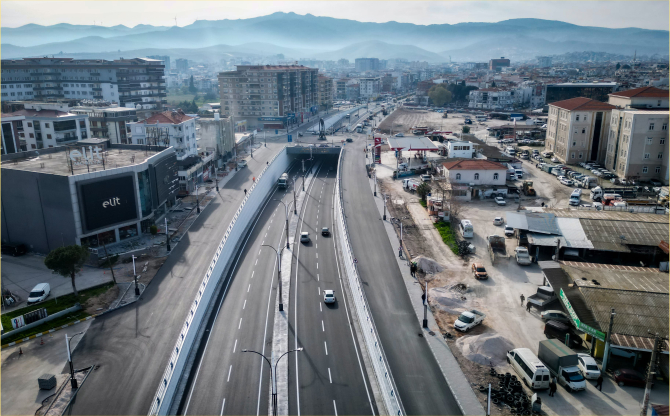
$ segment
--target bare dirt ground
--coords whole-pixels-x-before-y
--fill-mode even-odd
[[[445,131],[460,132],[464,119],[458,116],[453,116],[449,113],[448,118],[442,118],[442,113],[425,110],[411,110],[401,107],[388,116],[384,120],[379,126],[381,132],[387,134],[391,134],[391,127],[394,134],[401,132],[405,134],[411,134],[411,128],[417,126],[426,126],[433,130]]]
[[[115,285],[104,293],[98,296],[89,298],[83,306],[85,312],[91,315],[97,314],[108,309],[113,302],[115,302],[119,295],[119,286]]]

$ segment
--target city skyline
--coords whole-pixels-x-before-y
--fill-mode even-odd
[[[61,23],[108,26],[123,25],[131,27],[141,24],[160,26],[187,26],[198,20],[245,19],[267,15],[279,11],[379,23],[392,21],[424,25],[437,24],[454,24],[470,22],[496,22],[516,18],[532,18],[562,21],[583,26],[596,26],[612,28],[638,27],[645,29],[668,30],[669,2],[653,1],[567,2],[554,1],[538,2],[536,7],[530,6],[535,3],[516,1],[489,1],[411,2],[403,1],[387,3],[381,9],[378,2],[336,2],[332,1],[310,2],[225,2],[225,4],[209,2],[165,2],[141,1],[132,3],[134,12],[129,15],[121,5],[123,1],[76,2],[70,1],[39,2],[39,8],[34,1],[5,1],[0,7],[4,18],[2,27],[17,27],[28,24],[52,25]],[[158,3],[164,7],[155,7]],[[577,7],[580,13],[574,13]]]

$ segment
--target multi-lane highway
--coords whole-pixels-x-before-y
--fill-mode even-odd
[[[347,146],[343,159],[342,171],[344,207],[353,250],[359,260],[358,269],[364,285],[371,312],[403,405],[408,415],[462,414],[425,339],[419,336],[423,331],[412,306],[396,260],[396,248],[391,246],[370,189],[365,168],[365,155],[362,151],[365,141],[363,135],[355,135],[353,146]]]
[[[337,165],[337,158],[331,158],[324,160],[309,189],[296,234],[308,231],[311,241],[307,243],[297,243],[292,271],[289,316],[289,349],[300,347],[305,349],[300,353],[289,357],[289,414],[330,415],[344,414],[351,415],[378,414],[374,401],[351,319],[345,298],[344,284],[335,248],[333,218],[335,181]],[[333,304],[325,304],[323,290],[334,290],[337,301]],[[331,232],[327,237],[322,235],[322,227],[328,227]]]

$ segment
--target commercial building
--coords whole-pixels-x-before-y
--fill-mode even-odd
[[[111,144],[131,144],[131,129],[128,123],[139,121],[135,109],[116,107],[90,107],[82,106],[70,108],[72,113],[88,116],[91,133],[91,137],[96,138],[109,139]]]
[[[370,77],[368,78],[359,78],[360,92],[360,97],[363,98],[375,99],[380,95],[381,91],[381,77]]]
[[[589,161],[596,161],[600,163],[604,162],[609,132],[611,110],[617,107],[610,104],[587,98],[580,97],[549,104],[549,108],[546,139],[545,144],[545,151],[551,151],[562,163],[573,164]]]
[[[327,110],[333,106],[333,79],[328,77],[322,76],[318,76],[318,92],[317,99],[319,106],[321,110]]]
[[[198,147],[207,152],[215,152],[217,155],[217,160],[221,158],[226,159],[230,158],[233,154],[233,150],[235,145],[235,132],[231,117],[221,116],[215,112],[213,118],[198,118],[196,121],[197,136],[199,139]]]
[[[236,71],[223,72],[219,74],[219,86],[221,98],[221,115],[232,116],[236,122],[244,119],[247,130],[260,129],[274,129],[285,128],[289,125],[301,122],[318,111],[318,69],[297,65],[238,65]]]
[[[156,114],[149,118],[140,122],[130,123],[132,144],[139,145],[149,145],[169,147],[174,147],[177,160],[182,160],[191,156],[197,155],[197,147],[195,118],[187,115],[181,110],[175,111],[167,111]]]
[[[185,72],[187,71],[189,67],[188,61],[189,60],[180,58],[176,60],[176,68],[178,72]]]
[[[541,68],[548,68],[552,66],[552,57],[548,56],[537,56],[536,58],[538,62],[538,66]]]
[[[170,73],[171,65],[170,56],[164,55],[166,56],[159,55],[155,55],[153,56],[149,56],[146,58],[162,61],[164,65],[164,72],[166,76]]]
[[[485,88],[483,89],[473,90],[469,92],[469,108],[503,110],[511,107],[515,104],[514,96],[515,92],[498,88]]]
[[[449,158],[461,158],[472,159],[475,152],[474,144],[468,141],[455,141],[451,140],[447,142],[447,154]]]
[[[652,87],[644,87],[610,94],[609,102],[617,107],[612,110],[605,162],[605,167],[621,178],[645,181],[656,179],[667,185],[669,172],[668,159],[668,130],[669,114],[668,110],[669,102],[668,91]]]
[[[24,109],[2,114],[3,130],[3,139],[6,130],[11,129],[13,138],[18,136],[19,144],[16,148],[16,140],[14,140],[14,152],[11,151],[11,140],[7,139],[3,146],[3,154],[32,150],[56,147],[61,145],[78,141],[91,137],[90,123],[87,115],[74,113],[69,111],[67,104],[47,103],[28,103],[24,103]],[[12,123],[6,128],[5,123]]]
[[[335,80],[334,85],[335,83],[335,95],[338,100],[342,100],[347,99],[347,93],[346,95],[347,85],[351,82],[356,82],[348,78],[343,78]]]
[[[110,144],[109,140],[87,139],[72,147],[64,146],[40,150],[38,159],[33,151],[2,156],[2,242],[24,243],[32,251],[45,254],[59,246],[74,244],[85,245],[93,249],[102,248],[102,244],[115,245],[149,232],[151,227],[175,201],[178,185],[176,156],[172,148]]]
[[[381,69],[380,62],[378,58],[355,58],[355,71],[358,72],[375,71]]]
[[[546,85],[546,103],[550,104],[557,101],[562,101],[574,98],[583,97],[598,101],[604,102],[608,101],[608,95],[616,91],[617,87],[617,82],[565,82],[567,83],[550,84]]]
[[[112,61],[63,58],[27,58],[19,60],[1,60],[2,100],[32,100],[43,101],[55,99],[100,99],[118,104],[122,107],[131,107],[151,110],[162,109],[166,102],[166,90],[164,77],[164,66],[161,61],[145,58],[121,59]]]
[[[504,67],[510,67],[510,60],[503,57],[499,58],[501,59],[491,59],[489,62],[489,70],[492,71],[499,71]]]

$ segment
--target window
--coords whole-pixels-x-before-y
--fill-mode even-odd
[[[655,124],[654,123],[650,123],[649,126],[649,130],[651,131],[655,130],[654,129]]]
[[[661,169],[660,165],[659,167],[658,165],[655,169],[655,173],[660,173]]]
[[[459,173],[457,174],[456,175],[456,180],[460,180],[461,178],[461,174]]]
[[[47,134],[47,139],[52,139],[52,138],[51,134]]]
[[[573,142],[572,146],[576,146],[576,142]]]
[[[649,145],[653,144],[653,139],[651,138],[647,138],[647,145]]]
[[[650,158],[650,154],[649,153],[645,153],[644,155],[644,159],[648,159]]]
[[[662,126],[662,130],[665,131],[667,131],[668,123],[664,123]]]
[[[587,121],[587,115],[584,115],[583,120],[586,121]]]
[[[45,121],[45,128],[49,128],[49,123],[46,123]]]
[[[29,133],[29,137],[32,138],[34,138],[34,134],[33,133]]]
[[[659,100],[657,102],[657,106],[661,107],[659,106],[661,106],[661,102],[663,101]]]
[[[660,139],[660,140],[659,144],[664,145],[665,143],[665,139]]]
[[[648,167],[646,166],[645,165],[642,169],[642,173],[648,173]]]
[[[578,114],[576,117],[576,121],[579,121],[580,120],[580,116]]]
[[[499,176],[499,175],[498,173],[494,173],[493,178],[494,180],[498,180]]]
[[[661,153],[660,151],[658,154],[658,158],[657,156],[658,159],[662,159],[663,155],[662,151]]]
[[[571,153],[571,159],[574,159],[575,157],[575,153],[573,153],[575,152]]]
[[[579,153],[579,157],[577,158],[582,159],[583,155],[582,153]]]
[[[474,175],[474,179],[477,180],[479,180],[479,173],[475,173]]]
[[[585,129],[582,129],[582,134],[585,134]]]

